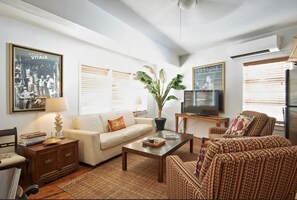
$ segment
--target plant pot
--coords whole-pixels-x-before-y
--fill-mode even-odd
[[[166,122],[166,118],[155,118],[156,130],[157,131],[159,131],[164,130],[165,122]]]

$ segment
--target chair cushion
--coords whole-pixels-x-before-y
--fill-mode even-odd
[[[126,128],[125,122],[123,116],[122,116],[118,118],[113,120],[107,120],[108,122],[110,132],[112,132]]]
[[[247,116],[253,116],[254,118],[253,122],[250,125],[248,129],[245,133],[245,135],[252,136],[260,136],[261,132],[266,124],[269,118],[265,113],[263,113],[252,111],[245,111],[241,113]]]
[[[248,137],[230,138],[220,139],[210,145],[206,152],[199,176],[199,180],[202,181],[206,174],[209,169],[209,168],[214,157],[218,154],[236,152],[255,150],[279,147],[287,146],[291,146],[291,142],[284,137],[280,136],[265,136],[261,137]]]
[[[248,128],[252,121],[253,121],[254,117],[250,117],[243,114],[239,114],[233,119],[229,127],[225,133],[227,135],[234,135],[241,136],[245,135],[245,133],[248,129]]]
[[[13,152],[8,152],[10,153],[0,154],[1,163],[0,164],[0,168],[11,165],[18,163],[22,163],[25,162],[26,158],[17,154]]]

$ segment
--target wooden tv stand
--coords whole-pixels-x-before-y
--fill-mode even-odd
[[[186,133],[187,123],[187,119],[190,119],[200,121],[204,121],[217,123],[216,124],[217,127],[221,127],[221,123],[224,123],[224,126],[227,127],[228,127],[229,122],[229,118],[220,117],[216,116],[205,116],[189,115],[185,113],[176,113],[175,116],[175,124],[176,132],[178,132],[178,130],[179,118],[183,118],[184,121],[183,126],[184,133]]]

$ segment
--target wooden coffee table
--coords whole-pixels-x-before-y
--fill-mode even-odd
[[[142,142],[143,140],[144,139],[149,138],[147,137],[141,139],[123,146],[122,149],[122,170],[125,171],[127,170],[127,153],[132,153],[151,158],[156,159],[158,162],[158,180],[159,182],[163,182],[163,176],[164,160],[167,156],[171,154],[176,150],[189,141],[190,143],[190,151],[192,154],[193,150],[193,134],[176,133],[179,137],[180,138],[170,139],[166,139],[166,140],[165,144],[159,147],[154,147],[144,146]],[[154,135],[151,136],[155,137],[159,137],[163,138],[164,137],[162,132],[159,132]]]

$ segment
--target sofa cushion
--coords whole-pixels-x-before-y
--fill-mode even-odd
[[[225,133],[227,135],[232,135],[241,136],[245,135],[245,133],[248,129],[249,126],[252,122],[254,118],[255,117],[251,117],[241,114],[239,114],[233,119],[229,127]]]
[[[136,128],[139,133],[141,137],[142,134],[143,135],[148,134],[146,133],[152,132],[154,127],[152,125],[148,124],[136,124],[132,126],[135,130]]]
[[[236,152],[255,150],[279,147],[287,146],[291,146],[291,142],[284,137],[280,136],[264,136],[262,137],[248,137],[250,138],[243,137],[227,139],[223,139],[216,142],[209,146],[205,155],[203,164],[200,171],[199,178],[200,181],[203,181],[203,179],[207,173],[208,170],[214,157],[218,154]]]
[[[265,113],[263,113],[252,111],[245,111],[241,114],[243,114],[247,116],[253,116],[254,118],[253,122],[250,125],[248,131],[246,131],[245,135],[252,136],[260,136],[260,134],[262,130],[266,124],[269,118]]]
[[[112,132],[126,128],[125,122],[123,116],[122,116],[118,118],[113,120],[108,120],[109,130]]]
[[[117,111],[117,112],[119,116],[123,116],[125,121],[125,123],[127,127],[132,125],[136,124],[135,118],[133,114],[133,111],[129,110],[121,110]]]
[[[112,132],[104,133],[100,134],[100,147],[102,150],[106,149],[119,145],[123,143],[125,138],[124,137],[122,130],[125,130],[123,129],[121,130]]]
[[[133,126],[130,126],[124,129],[120,130],[124,137],[124,141],[122,142],[127,142],[132,140],[140,136],[141,135],[139,129],[137,127]]]
[[[120,117],[117,112],[113,111],[109,111],[111,112],[101,113],[99,115],[103,125],[104,131],[105,132],[109,132],[109,127],[107,119],[108,120],[112,120],[117,118]]]
[[[103,126],[102,122],[98,114],[91,114],[89,115],[83,115],[75,117],[72,120],[74,129],[82,130],[95,131],[101,133],[105,132],[105,130]]]
[[[126,142],[134,139],[143,135],[147,134],[153,130],[153,127],[151,125],[145,124],[137,124],[130,126],[120,130],[121,132],[124,136],[124,141]]]

